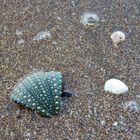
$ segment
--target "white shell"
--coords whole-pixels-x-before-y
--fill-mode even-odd
[[[95,25],[99,22],[99,18],[97,14],[95,13],[90,12],[86,12],[82,14],[84,15],[81,16],[81,18],[80,22],[85,26],[97,26]]]
[[[21,40],[18,40],[17,44],[24,44],[25,41],[23,39],[19,39]]]
[[[38,40],[36,41],[42,40],[47,38],[51,38],[51,34],[50,31],[46,30],[44,31],[42,31],[37,34],[37,35],[33,37],[33,40],[35,41]]]
[[[125,34],[121,31],[117,31],[115,32],[110,36],[115,46],[117,46],[118,42],[119,44],[120,42],[125,40]]]
[[[125,103],[125,109],[128,109],[132,111],[139,112],[140,110],[140,105],[135,101],[129,101]]]
[[[104,90],[107,92],[109,92],[115,94],[120,94],[125,92],[128,91],[128,87],[125,85],[127,84],[125,84],[121,81],[117,79],[111,79],[107,81],[104,86]]]
[[[22,36],[23,32],[22,31],[17,29],[16,32],[16,36]]]

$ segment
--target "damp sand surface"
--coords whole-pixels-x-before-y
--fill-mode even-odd
[[[127,102],[134,101],[140,104],[140,100],[139,96],[140,92],[140,43],[139,39],[140,29],[140,4],[139,0],[118,0],[114,1],[110,0],[73,0],[69,1],[41,0],[36,1],[26,0],[20,0],[16,1],[8,0],[1,0],[0,3],[0,86],[0,139],[5,140],[92,140],[140,140],[140,112],[132,110],[125,106]],[[77,95],[70,98],[64,105],[61,112],[58,116],[51,118],[44,118],[37,114],[33,114],[33,112],[22,108],[17,105],[10,100],[10,93],[15,85],[22,77],[35,70],[54,71],[59,71],[63,73],[65,84],[65,88],[72,91]],[[109,93],[105,93],[104,88],[104,83],[110,78],[116,78],[124,81],[129,88],[128,93],[120,95],[114,95]],[[80,21],[81,15],[85,12],[92,12],[97,14],[100,20],[98,24],[95,28],[85,28]],[[113,32],[118,30],[123,31],[127,38],[115,48],[110,37]]]

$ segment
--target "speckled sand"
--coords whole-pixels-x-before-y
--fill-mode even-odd
[[[66,0],[12,0],[1,0],[0,3],[0,139],[3,140],[140,140],[140,112],[132,111],[124,107],[125,103],[133,100],[140,104],[140,100],[139,96],[140,92],[140,0]],[[17,81],[30,72],[39,69],[47,71],[54,70],[61,71],[64,76],[66,89],[72,90],[76,95],[71,98],[64,106],[59,116],[50,119],[41,117],[37,114],[33,115],[31,111],[21,108],[10,100],[9,95]],[[129,88],[128,94],[116,95],[104,92],[104,83],[111,78],[116,78],[122,80]],[[96,28],[85,28],[81,25],[80,20],[81,15],[85,12],[91,12],[95,12],[99,16],[100,21]],[[119,30],[123,31],[126,35],[126,39],[115,48],[110,37],[113,32]],[[47,37],[43,40],[36,40],[32,39],[39,33],[44,31],[49,31],[50,36],[43,35],[38,38]]]

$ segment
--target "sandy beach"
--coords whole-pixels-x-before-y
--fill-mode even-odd
[[[1,0],[0,3],[0,139],[3,140],[140,140],[140,51],[140,0],[135,0],[71,0],[67,1],[55,0],[40,0],[36,1],[32,0]],[[33,71],[40,71],[38,70],[49,71],[60,71],[63,75],[65,89],[72,91],[76,96],[71,97],[67,102],[65,102],[59,115],[51,118],[45,118],[26,109],[21,108],[17,104],[10,100],[10,94],[18,81],[23,77]],[[105,82],[112,78],[117,78],[124,82],[129,88],[128,92],[123,94],[117,95],[103,91]],[[87,28],[80,22],[83,12],[97,13],[99,20],[96,27],[91,27]],[[126,37],[124,41],[120,42],[115,48],[110,36],[115,31],[123,31]],[[139,111],[123,106],[129,101],[134,101],[138,103]]]

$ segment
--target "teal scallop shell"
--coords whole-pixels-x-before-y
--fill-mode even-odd
[[[62,102],[61,104],[62,85],[62,76],[60,72],[44,72],[40,71],[42,72],[34,72],[30,74],[21,80],[14,88],[11,95],[11,99],[18,103],[19,103],[25,106],[42,114],[47,117],[52,117],[53,115],[57,115],[60,111]]]

